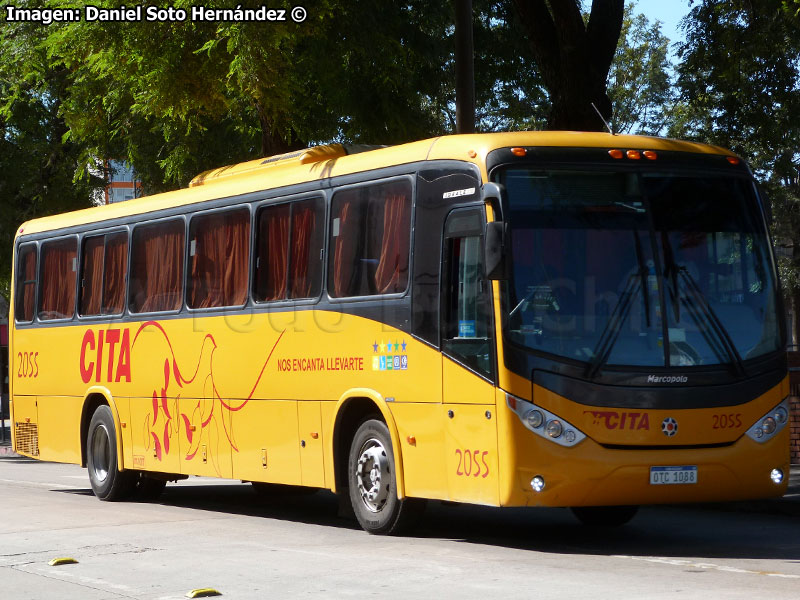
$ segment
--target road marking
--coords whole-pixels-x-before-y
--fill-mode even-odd
[[[622,555],[613,555],[612,558],[619,558],[652,563],[662,564],[708,570],[714,570],[724,572],[759,575],[763,576],[790,579],[800,579],[800,575],[789,574],[769,571],[760,571],[740,568],[703,562],[696,562],[691,560],[662,557],[646,557]]]

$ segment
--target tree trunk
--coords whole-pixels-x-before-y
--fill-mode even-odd
[[[455,57],[456,79],[456,133],[475,133],[475,95],[474,72],[473,21],[472,0],[455,0],[456,17],[455,22],[455,40],[456,48]]]
[[[624,10],[624,0],[593,0],[589,22],[585,25],[579,2],[575,0],[514,0],[523,24],[527,31],[532,52],[550,96],[552,106],[547,125],[547,129],[597,131],[605,130],[605,124],[592,106],[593,103],[606,121],[611,121],[612,107],[606,92],[607,75],[619,40]]]
[[[291,127],[289,130],[289,140],[280,134],[272,120],[268,118],[260,103],[256,103],[257,110],[261,127],[261,154],[265,157],[277,155],[305,148],[306,144],[300,140],[295,131]]]

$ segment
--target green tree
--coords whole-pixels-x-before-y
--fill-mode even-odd
[[[0,235],[0,290],[0,294],[8,297],[11,268],[11,248],[17,228],[22,222],[35,217],[91,206],[92,196],[103,185],[103,176],[86,171],[86,148],[70,139],[67,125],[61,115],[61,101],[70,76],[63,68],[51,66],[41,47],[29,43],[41,28],[25,23],[6,24],[0,32],[0,163]]]
[[[780,266],[784,291],[794,310],[794,343],[800,342],[800,284],[800,181],[798,174],[800,167],[800,111],[800,30],[794,8],[782,0],[701,0],[691,11],[685,21],[686,40],[679,49],[678,80],[681,100],[669,133],[677,137],[688,137],[730,148],[748,159],[771,197],[773,209],[773,232],[778,245],[784,246]]]
[[[634,15],[635,4],[626,5],[619,42],[609,73],[608,92],[613,108],[611,123],[614,132],[657,135],[663,132],[672,118],[671,108],[674,102],[668,54],[669,40],[661,31],[661,24],[658,20],[651,24],[643,14]]]

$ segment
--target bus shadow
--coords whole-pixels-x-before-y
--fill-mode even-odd
[[[781,502],[776,500],[770,512],[769,506],[737,504],[644,507],[630,523],[621,527],[587,527],[578,522],[566,508],[498,508],[429,501],[425,513],[405,536],[418,539],[445,539],[467,544],[486,545],[547,554],[618,556],[647,559],[670,558],[699,561],[715,559],[774,559],[795,562],[800,561],[800,519],[795,515],[780,514]],[[156,503],[160,505],[353,530],[360,529],[355,519],[340,517],[338,498],[328,490],[320,490],[315,493],[256,494],[250,485],[242,484],[169,485]],[[52,490],[79,495],[91,495],[90,489]]]
[[[430,506],[415,535],[419,537],[460,539],[463,543],[483,544],[544,553],[649,558],[663,557],[700,560],[715,559],[775,559],[795,562],[800,560],[800,519],[791,515],[749,511],[748,506],[732,505],[665,506],[643,508],[629,524],[621,527],[587,527],[578,522],[568,509],[537,508],[525,509],[502,509],[468,506],[438,507]]]

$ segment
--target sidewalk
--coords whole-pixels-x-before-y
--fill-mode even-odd
[[[5,423],[4,432],[0,430],[0,456],[2,456],[10,454],[14,454],[11,448],[11,443],[10,420],[6,418]]]

